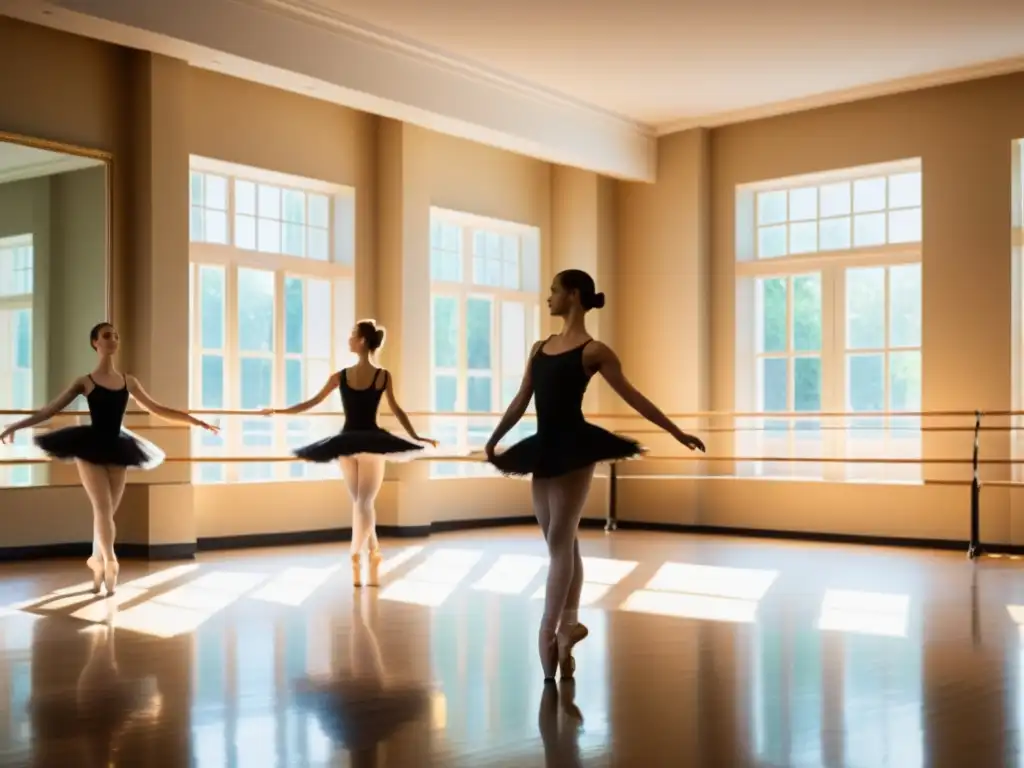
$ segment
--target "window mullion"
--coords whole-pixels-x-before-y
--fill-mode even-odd
[[[225,265],[225,340],[224,359],[225,381],[225,402],[228,411],[240,409],[240,386],[241,380],[238,323],[238,264]],[[239,417],[230,416],[224,419],[225,448],[230,456],[238,456],[241,448],[241,421]],[[237,482],[239,474],[239,463],[232,462],[224,465],[225,482]]]

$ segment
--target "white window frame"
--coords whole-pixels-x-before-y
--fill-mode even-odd
[[[514,375],[521,378],[523,370],[507,371],[503,370],[501,301],[524,304],[525,330],[523,359],[527,360],[533,344],[540,336],[542,324],[540,313],[541,297],[539,231],[536,227],[434,207],[430,211],[432,225],[436,222],[461,227],[461,280],[457,282],[430,278],[430,411],[439,414],[430,420],[435,427],[455,422],[457,426],[456,449],[461,451],[478,450],[483,446],[470,444],[470,427],[478,425],[494,428],[498,417],[490,413],[479,416],[445,416],[433,409],[437,399],[436,380],[439,375],[454,375],[456,379],[456,397],[454,409],[457,414],[468,412],[468,380],[474,373],[468,369],[467,352],[466,306],[471,297],[491,301],[491,402],[497,405],[499,413],[506,406],[501,393],[504,377]],[[516,236],[519,241],[520,290],[474,284],[473,279],[473,258],[474,234],[479,232]],[[456,320],[458,331],[456,368],[435,368],[434,317],[434,298],[450,298],[456,301]],[[431,462],[430,475],[431,479],[449,479],[493,475],[491,467],[464,462],[455,463]],[[532,250],[531,258],[536,257],[537,290],[528,290],[524,279],[527,248]],[[533,423],[531,417],[524,417],[524,428]],[[533,414],[532,401],[527,412]]]
[[[28,310],[31,318],[34,306],[34,293],[33,289],[35,266],[34,238],[31,232],[7,237],[0,238],[0,258],[4,257],[4,252],[27,248],[31,251],[31,271],[33,278],[29,283],[29,292],[20,294],[0,295],[0,311],[9,312]],[[0,486],[20,486],[31,485],[40,468],[32,465],[16,465],[8,467],[0,467]],[[5,406],[6,403],[13,403],[13,375],[19,368],[13,361],[5,356],[0,361],[0,409],[14,409],[13,405]],[[33,454],[31,436],[27,430],[15,436],[14,455],[19,458],[28,458]],[[34,391],[35,384],[34,367],[34,347],[30,352],[30,360],[28,370],[30,392]],[[33,348],[36,330],[33,322],[32,327]]]
[[[791,351],[793,278],[817,272],[821,281],[821,413],[843,413],[847,411],[846,354],[883,353],[885,362],[884,386],[886,411],[873,417],[883,419],[885,438],[879,441],[877,455],[884,458],[897,437],[889,430],[893,419],[907,418],[900,412],[889,410],[889,353],[903,351],[921,351],[921,347],[896,347],[877,350],[846,350],[846,270],[854,268],[921,264],[922,242],[833,250],[757,259],[756,194],[911,172],[921,172],[920,160],[912,160],[747,185],[737,188],[736,277],[735,411],[760,414],[758,358],[812,356],[816,353]],[[781,457],[846,457],[852,452],[848,439],[857,433],[846,428],[850,419],[787,416],[777,419],[767,416],[737,419],[733,455],[777,455]],[[840,463],[740,461],[736,469],[740,475],[778,479],[885,482],[922,482],[921,465],[898,465],[894,469],[881,467],[866,473]],[[757,279],[788,278],[787,301],[787,352],[758,354],[758,338],[763,318],[756,297]],[[808,447],[799,445],[800,432],[793,427],[796,421],[820,421],[821,437]],[[780,439],[763,430],[768,421],[789,421],[789,427]],[[889,344],[889,272],[886,268],[884,339]],[[921,456],[920,429],[901,433],[918,441],[916,450],[900,452],[906,457]],[[792,410],[794,392],[791,377],[787,400]]]
[[[1011,287],[1012,326],[1011,333],[1013,355],[1012,376],[1012,408],[1015,412],[1024,410],[1024,138],[1013,142],[1011,157],[1012,182],[1011,189]],[[1016,416],[1011,419],[1011,426],[1016,427],[1011,433],[1011,457],[1016,460],[1024,459],[1024,417]],[[1019,482],[1024,481],[1024,465],[1013,465],[1011,475],[1013,480]]]
[[[326,280],[331,286],[330,370],[335,371],[353,362],[347,347],[348,334],[355,317],[343,316],[339,300],[347,284],[354,297],[354,229],[350,226],[345,230],[346,242],[337,242],[339,221],[354,222],[355,189],[347,187],[192,156],[190,171],[225,176],[228,182],[227,244],[192,241],[189,248],[192,273],[190,318],[191,334],[191,404],[202,403],[201,359],[204,354],[224,355],[224,410],[240,410],[241,359],[261,357],[260,352],[241,352],[238,347],[238,269],[270,271],[274,277],[274,351],[264,355],[273,361],[270,405],[285,406],[286,360],[299,358],[305,360],[316,359],[305,352],[301,355],[286,352],[285,323],[285,280],[290,277]],[[329,197],[329,254],[345,259],[322,261],[307,257],[243,249],[234,246],[234,194],[236,178]],[[340,427],[343,419],[339,400],[329,399],[309,414],[273,419],[272,447],[263,450],[243,446],[242,419],[260,417],[228,417],[223,420],[224,446],[214,449],[201,445],[202,433],[193,436],[193,456],[289,455],[288,425],[292,420],[315,419],[311,442],[318,435]],[[200,266],[221,267],[224,271],[224,350],[202,349],[201,323],[195,321],[201,308],[201,282],[197,279]],[[223,463],[219,481],[204,480],[201,474],[204,463],[196,463],[193,478],[195,484],[274,482],[331,478],[340,476],[336,463],[322,466],[304,465],[299,477],[290,462],[271,463],[269,478],[244,478],[244,462]],[[319,389],[323,382],[304,382],[303,397]],[[304,334],[309,320],[304,317]],[[304,312],[308,312],[308,304],[304,301]],[[330,415],[316,416],[317,411]]]

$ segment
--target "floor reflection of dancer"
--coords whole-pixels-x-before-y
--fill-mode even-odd
[[[215,432],[216,428],[185,413],[159,404],[149,396],[135,377],[123,374],[116,369],[113,358],[119,347],[119,334],[112,324],[101,322],[90,331],[90,342],[99,358],[92,373],[77,379],[58,397],[36,413],[7,427],[0,435],[0,443],[10,440],[16,432],[48,421],[69,405],[80,395],[87,399],[91,424],[59,429],[37,437],[36,444],[55,460],[75,460],[84,487],[92,503],[94,519],[93,552],[87,563],[93,575],[93,591],[98,593],[102,582],[111,595],[115,590],[119,568],[114,550],[115,532],[114,517],[123,495],[128,467],[151,469],[163,462],[164,454],[156,446],[124,429],[122,423],[130,395],[146,410],[169,421],[185,423]]]
[[[340,433],[298,449],[294,454],[308,461],[324,463],[338,459],[352,501],[353,515],[351,550],[353,582],[356,587],[363,585],[360,558],[364,546],[369,548],[368,586],[378,586],[381,557],[376,532],[375,501],[383,482],[385,456],[395,459],[423,450],[423,446],[400,438],[379,427],[376,420],[381,398],[386,395],[391,411],[413,440],[436,446],[436,441],[419,436],[395,397],[392,377],[389,372],[373,363],[373,356],[384,344],[385,330],[377,326],[374,320],[362,320],[355,325],[349,340],[349,350],[358,356],[356,364],[331,375],[320,391],[309,400],[283,409],[264,409],[264,415],[303,413],[318,405],[339,388],[346,420]]]
[[[582,765],[579,744],[579,736],[583,728],[584,719],[582,713],[575,703],[575,680],[565,680],[557,687],[549,685],[544,686],[538,716],[538,726],[545,752],[545,763],[548,768],[575,768]]]
[[[506,475],[531,475],[534,510],[548,546],[550,559],[544,612],[540,630],[540,654],[546,681],[553,680],[556,668],[560,666],[562,677],[572,677],[575,667],[571,648],[587,636],[589,630],[577,620],[583,581],[583,567],[576,533],[596,463],[637,457],[641,452],[639,444],[584,421],[582,401],[591,376],[599,372],[619,396],[645,418],[669,433],[688,448],[704,451],[701,439],[683,432],[626,380],[617,356],[607,345],[594,341],[585,328],[585,313],[604,306],[605,295],[596,292],[592,276],[580,270],[564,270],[554,278],[548,303],[551,315],[563,318],[562,332],[534,345],[519,391],[485,446],[488,459]],[[498,454],[495,446],[521,418],[535,395],[538,432]]]

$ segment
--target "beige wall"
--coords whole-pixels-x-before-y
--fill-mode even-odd
[[[660,140],[658,184],[621,183],[188,67],[181,62],[76,38],[0,19],[0,56],[28,74],[0,82],[0,129],[111,150],[115,156],[114,320],[131,326],[124,357],[160,399],[177,406],[187,403],[187,178],[189,153],[354,186],[357,197],[357,314],[375,316],[393,331],[381,360],[394,372],[402,405],[420,411],[428,405],[429,300],[426,294],[430,205],[534,225],[541,230],[543,279],[570,265],[592,270],[609,304],[594,326],[601,338],[614,342],[630,378],[668,412],[733,408],[733,194],[738,183],[918,156],[924,164],[924,408],[1010,408],[1010,140],[1024,135],[1024,106],[1016,97],[1024,77],[1005,77],[718,129],[677,134]],[[651,473],[681,473],[680,463],[649,461],[624,468],[619,512],[624,519],[958,539],[966,534],[966,490],[946,487],[837,485],[753,480],[651,478]],[[135,475],[120,518],[121,541],[181,544],[198,538],[347,526],[351,515],[341,483],[192,487],[185,464],[169,464],[154,473]],[[428,481],[423,466],[392,467],[378,507],[382,523],[416,526],[447,520],[529,514],[528,484],[500,479]],[[11,545],[86,540],[89,534],[88,508],[79,488],[0,490],[5,511],[0,536]],[[986,491],[986,534],[991,540],[1024,541],[1024,524],[1013,516],[1008,494]],[[152,431],[171,455],[188,455],[184,430]],[[928,455],[963,455],[964,441],[928,437]],[[591,406],[625,413],[619,401],[597,388]],[[666,437],[649,436],[652,453],[679,452]],[[597,483],[587,514],[601,514],[605,487]],[[987,456],[1006,452],[1007,440],[996,435],[984,445]],[[712,439],[712,450],[729,446]]]

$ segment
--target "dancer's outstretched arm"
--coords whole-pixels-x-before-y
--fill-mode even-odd
[[[405,430],[414,440],[426,443],[436,447],[439,443],[434,439],[419,436],[409,419],[407,415],[398,403],[393,390],[393,382],[390,373],[385,372],[386,379],[385,390],[390,410]]]
[[[526,412],[534,392],[531,371],[531,363],[534,356],[545,342],[540,340],[534,344],[531,350],[519,389],[485,446],[485,452],[488,458],[493,458],[495,449],[502,438],[516,425]]]
[[[218,428],[192,416],[186,412],[170,408],[155,401],[145,390],[135,376],[127,375],[126,380],[129,392],[132,396],[144,409],[153,414],[168,421],[179,423],[184,423],[204,429],[215,434],[219,432]]]
[[[323,402],[340,384],[340,373],[336,372],[329,377],[327,381],[318,393],[311,398],[295,405],[280,409],[272,408],[267,408],[260,411],[261,415],[290,415],[302,413],[311,409]]]
[[[588,369],[598,371],[617,394],[631,407],[647,420],[669,433],[678,441],[692,450],[705,451],[704,443],[696,436],[683,432],[656,406],[630,383],[623,372],[621,364],[616,354],[606,345],[599,342],[587,345],[584,351],[584,364]]]
[[[5,428],[0,434],[0,443],[8,442],[16,432],[44,423],[60,412],[74,401],[77,396],[85,394],[86,388],[85,381],[87,377],[83,376],[75,379],[69,387],[51,402],[31,415]]]

